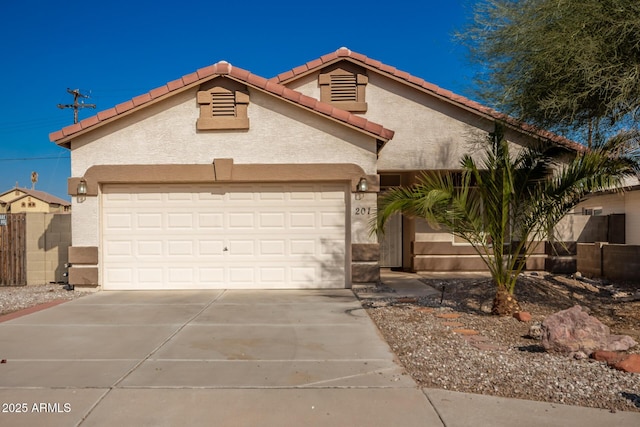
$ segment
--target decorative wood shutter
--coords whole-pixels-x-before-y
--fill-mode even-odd
[[[326,73],[319,75],[319,80],[321,100],[344,110],[352,112],[367,112],[367,105],[365,101],[365,89],[368,79],[366,75],[359,73],[346,70],[341,68],[338,68]]]
[[[242,129],[249,129],[248,111],[249,96],[245,91],[228,89],[221,86],[216,86],[208,90],[197,92],[197,101],[200,106],[200,116],[197,122],[197,130]]]

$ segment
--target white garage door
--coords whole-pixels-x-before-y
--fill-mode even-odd
[[[102,282],[104,289],[175,289],[258,288],[266,289],[287,288],[345,288],[345,186],[338,184],[289,184],[213,185],[104,185],[102,200]]]

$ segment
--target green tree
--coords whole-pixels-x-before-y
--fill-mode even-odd
[[[498,125],[490,136],[479,162],[467,154],[461,161],[461,173],[425,173],[415,185],[391,190],[381,198],[376,229],[383,232],[385,223],[391,215],[400,212],[410,217],[426,219],[432,226],[443,226],[453,234],[467,240],[483,260],[490,272],[497,289],[491,312],[498,315],[510,315],[520,309],[514,294],[518,276],[525,267],[526,259],[538,242],[548,239],[555,225],[589,192],[617,187],[626,177],[635,175],[638,171],[636,147],[640,136],[636,131],[623,133],[592,149],[577,154],[572,160],[562,163],[557,160],[557,147],[543,146],[524,148],[516,153],[511,153],[509,144],[503,137],[502,127]]]
[[[478,90],[480,98],[497,109],[527,122],[562,133],[576,135],[576,131],[585,136],[589,145],[600,137],[605,137],[622,128],[636,128],[640,103],[640,2],[636,0],[480,0],[475,3],[473,21],[458,35],[469,48],[471,60],[479,64]]]

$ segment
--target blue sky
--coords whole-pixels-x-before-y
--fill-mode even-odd
[[[198,69],[223,60],[267,78],[288,70],[344,46],[462,95],[471,97],[472,73],[464,51],[453,39],[454,30],[459,29],[470,15],[469,0],[426,1],[398,0],[391,2],[308,2],[285,0],[277,2],[229,2],[205,1],[171,2],[139,0],[98,2],[71,0],[2,1],[0,8],[0,52],[3,65],[0,70],[0,192],[12,188],[17,181],[21,187],[31,187],[31,171],[39,172],[37,188],[69,200],[66,181],[70,174],[69,152],[49,141],[48,134],[73,123],[73,111],[56,108],[58,104],[70,104],[73,100],[65,89],[79,89],[92,97],[84,102],[97,104],[97,109],[80,110],[80,119],[86,118]]]

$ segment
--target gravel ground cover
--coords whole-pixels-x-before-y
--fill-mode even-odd
[[[529,336],[529,327],[536,322],[540,322],[550,314],[579,304],[589,309],[591,314],[610,327],[613,333],[630,335],[640,344],[640,296],[633,285],[581,281],[562,276],[527,276],[519,282],[516,294],[523,310],[531,312],[532,322],[522,322],[510,317],[501,318],[488,314],[495,291],[489,279],[422,279],[440,291],[444,285],[444,293],[430,298],[420,298],[414,301],[397,298],[363,301],[368,312],[407,371],[421,387],[445,389],[449,390],[607,409],[611,410],[640,411],[640,374],[618,371],[591,359],[578,360],[560,355],[546,353],[537,340]],[[628,353],[640,353],[640,346],[636,346]]]
[[[78,291],[68,291],[63,288],[63,285],[57,284],[47,284],[45,285],[15,286],[0,286],[0,315],[3,315],[40,304],[60,299],[71,300],[86,295],[86,292]]]

